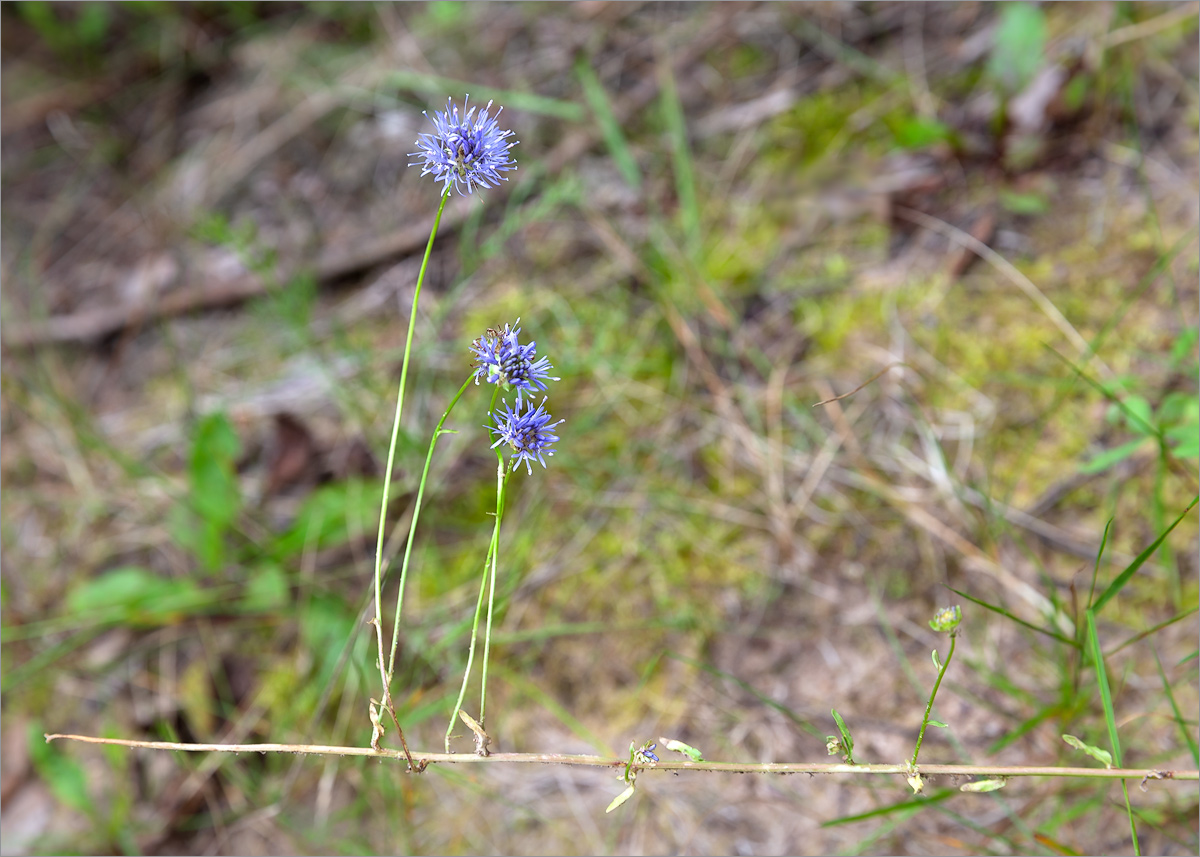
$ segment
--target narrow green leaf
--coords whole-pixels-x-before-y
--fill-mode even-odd
[[[943,722],[931,719],[928,721],[928,725],[941,728],[949,728],[947,724]]]
[[[1192,735],[1191,729],[1184,718],[1177,704],[1169,681],[1166,676],[1156,650],[1154,654],[1157,668],[1167,697],[1172,708],[1174,718],[1193,757],[1194,764],[1200,768],[1200,749]]]
[[[854,741],[849,729],[840,715],[835,709],[831,709],[831,713],[837,725],[841,738],[847,760],[853,762],[853,755]]]
[[[938,656],[938,652],[935,648],[932,652],[932,661],[935,668],[940,673],[942,666]]]
[[[1100,473],[1128,458],[1153,439],[1147,436],[1142,436],[1101,453],[1078,467],[1079,473],[1088,475]]]
[[[960,792],[956,789],[943,789],[922,798],[912,798],[893,804],[866,812],[831,820],[823,823],[820,827],[825,828],[854,823],[896,813],[915,813],[933,804],[938,803]]]
[[[975,793],[985,793],[997,790],[1004,787],[1007,781],[1005,778],[992,778],[972,782],[962,785],[959,790],[962,792]]]
[[[703,761],[701,752],[696,748],[677,740],[660,737],[659,741],[662,743],[665,749],[683,754],[695,762]]]
[[[613,160],[626,182],[631,188],[639,189],[643,181],[636,161],[613,109],[609,97],[588,61],[583,56],[576,64],[575,71],[580,80],[585,98],[595,117],[606,145]]]
[[[1081,647],[1078,642],[1054,631],[1036,626],[1016,616],[1006,609],[989,603],[947,585],[946,587],[958,595],[989,610],[1005,617],[1016,623],[1033,631],[1047,636],[1076,648]]]
[[[1064,734],[1060,737],[1070,746],[1085,753],[1105,765],[1106,768],[1112,768],[1112,755],[1107,751],[1093,745],[1088,744],[1073,735],[1068,734]]]
[[[824,739],[824,733],[808,721],[799,716],[796,712],[759,691],[748,683],[732,674],[677,652],[669,652],[668,656],[673,659],[692,666],[731,682],[752,695],[762,704],[775,710],[782,714],[797,726],[816,738]]]
[[[693,166],[684,113],[678,94],[672,70],[665,62],[660,69],[661,79],[661,102],[664,119],[671,142],[676,185],[689,257],[695,263],[700,249],[700,215]]]
[[[1155,553],[1166,538],[1183,519],[1197,504],[1200,499],[1199,494],[1191,501],[1187,507],[1158,537],[1153,543],[1139,554],[1114,580],[1109,586],[1096,600],[1088,610],[1096,613],[1127,584],[1132,577],[1151,556]]]
[[[92,801],[88,793],[86,779],[82,766],[74,759],[64,754],[60,747],[46,742],[39,723],[30,723],[27,734],[31,758],[37,773],[59,802],[68,807],[90,817],[94,812]]]
[[[1109,681],[1097,632],[1094,608],[1089,608],[1085,611],[1090,651],[1093,659],[1101,700],[1112,748],[1112,757],[1117,767],[1121,767],[1121,754]]]

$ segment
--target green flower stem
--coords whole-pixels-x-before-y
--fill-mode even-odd
[[[389,688],[394,672],[394,665],[398,642],[401,615],[412,548],[426,484],[437,439],[444,433],[442,429],[449,415],[473,379],[474,372],[467,379],[448,405],[437,425],[431,438],[412,513],[408,538],[402,563],[401,572],[386,679]]]
[[[390,696],[388,674],[383,655],[383,643],[381,589],[383,554],[390,486],[401,419],[408,368],[414,331],[418,300],[434,242],[450,190],[448,185],[442,196],[419,272],[411,309],[397,398],[397,402],[386,467],[374,568],[374,590],[375,612],[374,622],[378,646],[378,663],[383,691],[382,707],[392,712],[392,702]]]
[[[512,464],[516,459],[510,459],[510,465],[506,470],[503,455],[498,451],[496,519],[492,538],[490,572],[490,579],[482,671],[482,678],[479,722],[481,726],[485,724],[487,679],[490,654],[490,641],[492,626],[500,532],[506,496],[507,477],[512,471]]]
[[[928,726],[932,709],[938,690],[955,651],[956,635],[952,632],[950,638],[950,648],[945,660],[942,664],[926,707],[923,720],[910,765],[914,770],[917,764],[917,760],[926,730]]]
[[[493,559],[493,552],[496,542],[494,531],[485,563],[472,629],[468,658],[461,687],[450,720],[445,736],[444,745],[447,753],[449,753],[449,742],[458,719],[458,714],[462,707],[472,667],[475,652],[479,620],[482,613],[482,607],[488,580],[488,569]]]
[[[461,709],[473,664],[476,647],[478,627],[483,605],[484,596],[490,580],[491,586],[488,601],[488,614],[485,629],[485,646],[482,675],[481,701],[479,723],[484,726],[488,659],[490,652],[490,637],[500,530],[503,515],[507,474],[502,453],[498,452],[496,519],[486,559],[473,623],[467,663],[461,687],[445,736],[445,750],[449,753],[449,743]]]

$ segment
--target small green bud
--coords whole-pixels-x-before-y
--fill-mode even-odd
[[[961,609],[957,604],[940,609],[929,623],[931,628],[935,631],[940,632],[947,632],[955,630],[961,622],[962,615]]]

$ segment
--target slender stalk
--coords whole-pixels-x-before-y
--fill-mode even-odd
[[[403,558],[401,572],[386,679],[389,688],[394,672],[395,657],[398,646],[399,628],[407,577],[416,528],[422,506],[423,497],[436,442],[442,433],[443,425],[474,377],[472,372],[448,405],[437,425],[431,438],[413,509],[408,537]]]
[[[493,537],[485,563],[472,629],[467,663],[464,672],[463,680],[444,739],[444,747],[449,754],[449,744],[452,733],[458,720],[458,714],[462,707],[472,667],[475,652],[479,619],[482,612],[482,605],[488,580],[487,567],[491,563],[495,544],[495,531]]]
[[[506,469],[503,456],[498,450],[496,517],[492,539],[490,574],[487,615],[485,627],[485,639],[482,670],[482,678],[479,722],[481,726],[485,724],[487,679],[490,654],[490,643],[499,546],[499,539],[506,496],[507,476],[512,471],[511,464],[516,459],[510,459],[510,467]]]
[[[392,710],[388,676],[383,654],[382,606],[381,597],[382,563],[390,487],[403,405],[405,389],[419,297],[435,238],[450,191],[449,183],[442,196],[419,272],[411,309],[397,397],[397,402],[386,467],[375,558],[374,575],[375,626],[378,648],[378,663],[383,690],[382,707],[388,710]]]
[[[926,707],[921,727],[914,750],[911,762],[912,769],[916,767],[918,757],[926,730],[928,726],[933,705],[939,688],[954,653],[956,642],[956,634],[951,633],[950,640],[950,648],[945,660],[941,665],[937,678]]]
[[[168,751],[203,752],[304,754],[330,756],[388,758],[405,762],[404,752],[384,749],[376,751],[366,747],[267,743],[234,744],[166,742],[97,737],[71,734],[45,734],[46,741],[71,740],[86,743]],[[1196,769],[1179,770],[1144,768],[1140,769],[932,764],[923,766],[922,774],[936,776],[1056,777],[1159,781],[1198,781],[1200,774]],[[635,766],[640,770],[657,769],[667,771],[695,770],[732,773],[791,774],[796,773],[902,775],[911,771],[910,764],[751,763],[672,761],[664,760],[656,764]],[[418,770],[431,763],[496,763],[551,764],[592,767],[624,768],[629,758],[571,754],[497,753],[485,757],[472,753],[445,754],[417,752]]]

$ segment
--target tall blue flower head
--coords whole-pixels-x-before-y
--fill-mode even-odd
[[[502,402],[502,408],[491,413],[495,426],[485,426],[497,436],[493,449],[505,442],[513,449],[513,460],[518,463],[522,461],[526,463],[528,473],[532,475],[531,462],[537,460],[546,468],[545,456],[554,456],[552,445],[560,439],[553,430],[565,420],[550,423],[551,416],[545,409],[545,400],[535,408],[531,401],[518,399],[514,408],[509,408],[506,402]]]
[[[499,109],[495,117],[488,115],[492,102],[476,114],[477,107],[467,108],[464,100],[464,113],[460,113],[458,106],[448,99],[446,111],[436,111],[431,119],[435,129],[433,134],[421,134],[416,142],[420,150],[410,154],[420,159],[408,165],[423,165],[421,175],[431,174],[448,188],[452,182],[460,194],[473,192],[476,187],[490,188],[507,179],[500,173],[517,168],[509,150],[519,141],[509,139],[514,132],[499,128],[497,120],[503,108]]]
[[[474,341],[471,346],[471,351],[475,358],[475,380],[477,385],[482,380],[509,389],[516,389],[518,403],[526,392],[545,391],[547,387],[544,381],[560,379],[548,373],[554,369],[546,357],[536,358],[536,341],[523,345],[519,341],[519,318],[517,326],[506,324],[502,330],[488,329],[485,335]]]

